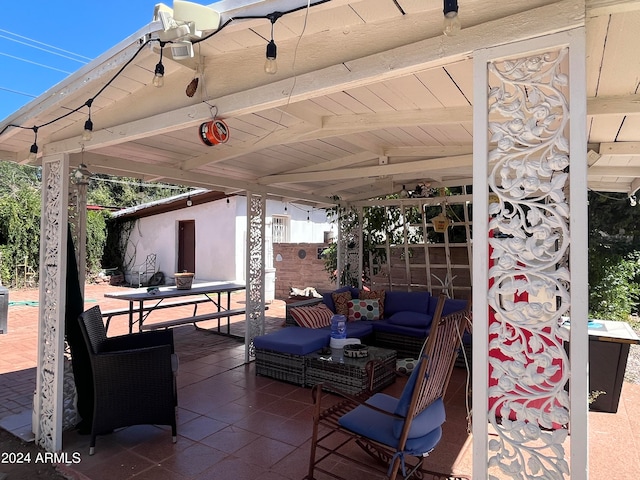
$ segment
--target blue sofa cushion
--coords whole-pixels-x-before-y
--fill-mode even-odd
[[[386,320],[390,324],[425,329],[430,327],[432,320],[432,315],[425,313],[421,313],[409,311],[402,311],[394,313]]]
[[[264,335],[255,337],[253,341],[255,348],[302,356],[313,352],[328,346],[330,338],[330,332],[325,328],[318,329],[289,327]]]
[[[429,313],[430,300],[431,296],[429,292],[413,292],[391,291],[387,291],[385,295],[384,314],[387,319],[395,313],[403,311],[409,311],[421,313]]]

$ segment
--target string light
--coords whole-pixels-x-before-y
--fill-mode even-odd
[[[458,14],[458,5],[457,0],[444,0],[444,7],[443,11],[444,15],[443,29],[443,33],[448,36],[452,36],[457,34],[461,28],[461,23]]]
[[[92,136],[93,127],[93,123],[91,119],[91,108],[93,99],[89,99],[85,104],[89,109],[88,118],[85,123],[82,138],[83,141],[87,141],[91,140]]]
[[[164,46],[168,43],[157,38],[150,38],[140,44],[139,48],[99,90],[93,97],[83,104],[73,109],[67,111],[63,114],[40,125],[32,127],[27,127],[12,123],[5,125],[0,132],[0,137],[9,128],[29,129],[34,131],[36,139],[30,148],[29,161],[36,161],[38,152],[37,135],[38,129],[55,123],[76,113],[85,106],[89,106],[89,117],[86,121],[82,136],[83,140],[90,140],[93,129],[90,109],[92,102],[102,94],[113,82],[134,60],[150,42],[160,42],[160,59],[154,70],[153,86],[160,87],[164,86],[164,66],[162,62]],[[277,73],[277,65],[275,61],[277,54],[277,48],[273,39],[273,25],[281,16],[309,8],[311,5],[315,6],[331,1],[329,0],[311,0],[304,5],[282,12],[273,12],[267,15],[251,16],[240,16],[229,19],[216,30],[201,38],[191,41],[192,45],[205,41],[221,31],[233,21],[238,21],[248,19],[267,19],[271,21],[271,40],[267,46],[267,61],[273,60],[270,73]],[[197,82],[192,82],[190,86],[193,90],[197,89]]]
[[[156,66],[153,81],[153,85],[159,88],[164,85],[164,73],[165,71],[163,63],[162,65],[163,51],[164,47],[167,43],[160,41],[160,56],[159,61]]]
[[[186,202],[187,207],[191,207],[193,204],[193,202],[190,195],[188,195]]]
[[[37,159],[38,148],[37,141],[38,126],[33,126],[32,128],[34,132],[34,143],[31,145],[29,154],[28,159],[31,163]]]
[[[271,39],[267,45],[266,50],[266,59],[264,67],[265,73],[269,74],[273,74],[277,73],[277,63],[276,59],[277,55],[277,47],[274,41],[274,25],[278,18],[280,18],[283,14],[280,12],[274,12],[266,16],[271,22]]]

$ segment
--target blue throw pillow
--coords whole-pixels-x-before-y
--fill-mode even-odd
[[[424,329],[429,327],[432,321],[432,315],[410,311],[401,311],[395,313],[387,319],[388,323],[401,326],[419,328]]]

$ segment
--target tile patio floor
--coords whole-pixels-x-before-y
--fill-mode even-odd
[[[172,444],[169,430],[153,426],[139,426],[122,429],[110,435],[97,437],[95,456],[88,456],[89,437],[68,430],[63,437],[64,452],[80,452],[81,463],[59,468],[71,478],[86,480],[127,479],[178,480],[225,479],[301,480],[306,474],[311,423],[311,399],[309,390],[255,375],[253,364],[244,365],[244,345],[234,339],[196,330],[188,325],[175,328],[176,349],[180,357],[179,392],[178,443]],[[35,384],[37,309],[38,291],[10,291],[8,335],[0,335],[0,427],[26,438],[30,435],[32,395]],[[640,386],[625,382],[618,414],[590,412],[590,479],[637,479],[640,469]],[[471,475],[471,439],[466,430],[465,385],[467,371],[456,367],[447,395],[448,420],[444,429],[444,437],[428,461],[431,469]],[[97,303],[104,309],[123,307],[125,302],[104,299],[105,291],[121,288],[107,285],[87,285],[85,296],[87,308]],[[274,301],[267,312],[269,329],[279,328],[284,318],[284,302]],[[112,321],[109,334],[126,333],[126,317],[120,317]],[[164,315],[183,315],[189,312],[166,309],[154,313],[156,320],[165,319]],[[389,391],[396,394],[402,387],[398,381]],[[241,323],[233,326],[233,332],[241,333]],[[372,478],[354,475],[353,480]]]

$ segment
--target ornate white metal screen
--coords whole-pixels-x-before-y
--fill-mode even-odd
[[[264,334],[265,290],[265,235],[266,213],[266,198],[262,195],[247,193],[247,234],[246,259],[247,263],[246,274],[246,336],[245,340],[246,350],[246,362],[252,352],[252,342],[255,337]]]
[[[474,249],[484,249],[476,255],[489,254],[483,270],[487,278],[484,285],[474,283],[474,309],[482,303],[480,311],[487,311],[486,324],[476,329],[480,317],[474,311],[474,348],[481,341],[489,342],[483,349],[483,370],[475,371],[478,357],[474,355],[474,371],[489,385],[474,391],[474,438],[478,438],[475,423],[483,420],[483,415],[476,410],[475,394],[487,392],[486,406],[489,435],[486,472],[489,478],[567,478],[574,474],[567,452],[569,426],[587,419],[580,412],[570,417],[571,408],[581,402],[571,402],[566,386],[572,369],[563,344],[571,338],[561,319],[570,310],[575,324],[584,319],[586,338],[586,313],[582,306],[575,309],[569,249],[583,250],[583,264],[586,257],[586,244],[571,242],[573,229],[586,238],[586,211],[569,206],[581,195],[586,198],[586,147],[583,134],[576,133],[586,120],[584,109],[578,108],[574,116],[572,107],[581,105],[570,98],[584,91],[585,76],[580,77],[579,61],[570,62],[571,34],[566,34],[557,42],[541,48],[534,42],[528,43],[531,53],[490,54],[482,62],[476,61],[476,76],[486,76],[488,143],[484,143],[488,190],[482,189],[474,175],[474,195],[477,189],[489,198],[473,206],[485,213],[486,230],[474,228]],[[571,392],[586,401],[586,389],[580,383],[571,385]],[[574,74],[583,87],[574,89],[569,74]],[[571,203],[567,195],[570,179],[572,187]],[[486,235],[488,241],[476,242],[479,235]],[[570,217],[583,212],[582,221]],[[485,302],[475,300],[485,292]],[[583,53],[578,39],[577,54]],[[482,135],[482,130],[474,130],[475,135]],[[474,478],[480,477],[474,467]],[[575,289],[582,291],[579,281]]]
[[[38,363],[36,383],[36,394],[34,398],[35,423],[34,427],[37,443],[46,450],[52,452],[62,450],[63,412],[63,381],[65,286],[68,192],[68,158],[65,154],[43,158],[40,271],[40,288],[38,346]]]

